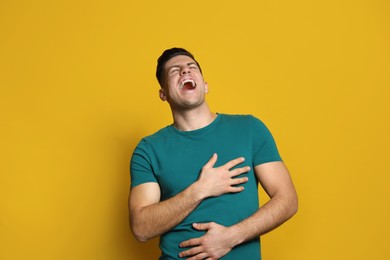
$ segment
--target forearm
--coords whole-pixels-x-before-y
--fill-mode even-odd
[[[130,214],[130,224],[134,235],[140,241],[146,241],[152,238],[160,235],[172,229],[188,216],[201,202],[204,198],[219,196],[223,194],[241,192],[244,188],[240,185],[248,181],[247,177],[236,177],[249,171],[251,167],[245,166],[230,170],[232,168],[243,162],[244,158],[241,157],[234,159],[219,167],[213,168],[217,160],[217,155],[213,154],[212,158],[203,166],[198,180],[188,187],[188,188],[167,200],[160,201],[160,189],[157,183],[146,183],[134,188],[130,194],[129,202]]]
[[[177,225],[197,207],[204,197],[200,191],[197,183],[194,183],[182,192],[169,199],[152,204],[141,208],[133,209],[130,212],[130,221],[131,227],[135,236],[138,240],[143,242],[165,233]]]
[[[296,194],[294,194],[288,197],[275,196],[264,205],[260,209],[252,215],[246,219],[241,222],[229,227],[229,235],[230,233],[233,240],[234,246],[240,244],[263,235],[276,228],[292,217],[296,213],[298,205]]]

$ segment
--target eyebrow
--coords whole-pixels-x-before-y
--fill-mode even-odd
[[[182,66],[178,65],[173,65],[171,66],[166,70],[169,71],[174,68],[179,68]],[[190,62],[186,64],[187,66],[196,65],[196,67],[198,67],[196,63],[197,62]]]

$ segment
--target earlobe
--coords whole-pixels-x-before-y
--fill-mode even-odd
[[[205,93],[208,93],[208,86],[207,82],[204,82],[205,86]]]

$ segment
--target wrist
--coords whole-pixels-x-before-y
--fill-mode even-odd
[[[239,226],[235,225],[228,227],[227,228],[226,236],[229,237],[230,244],[232,248],[244,242],[245,240],[245,239],[241,233],[240,230]]]
[[[199,180],[195,182],[191,185],[193,189],[194,197],[201,201],[205,199],[210,196],[208,193],[207,189],[204,189],[202,184]]]
[[[197,181],[190,185],[186,191],[187,191],[188,196],[193,199],[195,203],[199,203],[204,199],[207,197],[207,196],[204,190],[202,189],[200,184],[199,181]]]

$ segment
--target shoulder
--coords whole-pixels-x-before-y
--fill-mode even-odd
[[[167,125],[169,126],[164,127],[153,133],[149,135],[144,136],[141,140],[141,141],[151,143],[158,141],[165,138],[171,134],[172,132],[171,125]]]
[[[253,124],[254,123],[260,124],[264,124],[261,120],[253,115],[249,114],[220,114],[222,120],[230,122],[245,123]]]
[[[165,142],[169,137],[171,131],[170,126],[167,126],[153,133],[154,134],[147,135],[141,138],[135,148],[134,153],[141,152],[145,153],[149,153],[150,149],[155,146]]]
[[[245,132],[247,134],[257,135],[259,134],[261,135],[268,134],[269,130],[265,123],[257,117],[251,114],[221,114],[221,120],[224,127],[228,127],[238,129],[236,130],[241,132],[241,133]]]

